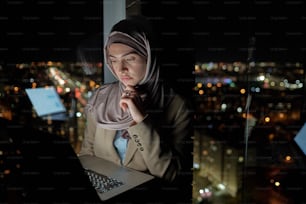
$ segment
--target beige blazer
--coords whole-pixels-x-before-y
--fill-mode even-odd
[[[185,161],[192,153],[190,149],[190,143],[185,141],[191,141],[192,132],[191,123],[191,115],[187,105],[183,98],[177,95],[175,95],[168,98],[164,109],[157,114],[158,111],[154,111],[147,116],[142,122],[130,127],[128,131],[131,138],[128,142],[125,159],[122,164],[127,167],[135,169],[140,171],[147,172],[157,177],[164,178],[167,180],[173,180],[180,170],[183,163],[191,161]],[[121,164],[119,156],[114,146],[113,142],[116,134],[115,130],[111,130],[105,129],[99,126],[92,113],[87,113],[87,124],[81,150],[78,155],[94,155],[111,161],[117,164]]]

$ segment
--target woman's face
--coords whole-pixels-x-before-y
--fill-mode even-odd
[[[133,86],[137,85],[144,77],[146,72],[146,58],[138,54],[137,53],[134,49],[124,44],[118,43],[113,43],[109,46],[108,51],[108,55],[109,61],[111,64],[113,70],[117,76],[118,79],[126,86],[128,85]]]

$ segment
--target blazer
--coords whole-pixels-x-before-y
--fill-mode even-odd
[[[149,173],[154,176],[170,181],[173,181],[177,174],[182,170],[186,163],[192,162],[192,139],[193,132],[191,126],[191,116],[188,104],[180,95],[174,94],[169,94],[162,110],[152,110],[143,121],[128,128],[130,138],[128,142],[125,159],[121,164],[120,158],[114,146],[113,142],[116,134],[116,130],[111,130],[100,127],[94,116],[94,110],[87,113],[87,119],[84,137],[79,155],[92,155],[103,158],[120,165],[130,168]]]

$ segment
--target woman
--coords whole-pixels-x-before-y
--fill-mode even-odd
[[[186,174],[185,170],[191,172],[192,164],[192,144],[191,137],[193,133],[191,127],[191,117],[188,103],[160,80],[159,66],[152,46],[151,29],[147,21],[138,17],[132,17],[123,20],[114,25],[105,44],[104,55],[107,64],[111,71],[118,81],[103,85],[96,90],[86,105],[86,115],[87,121],[83,143],[79,155],[94,155],[124,166],[151,174],[158,178],[171,182],[175,180],[180,173]]]

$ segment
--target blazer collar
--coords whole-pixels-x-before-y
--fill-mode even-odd
[[[133,156],[137,150],[137,146],[136,146],[135,142],[131,141],[132,139],[131,137],[128,142],[126,153],[125,160],[123,162],[124,166],[125,166],[132,160]]]

